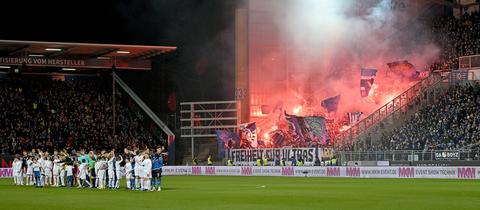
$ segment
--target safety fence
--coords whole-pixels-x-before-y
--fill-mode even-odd
[[[431,151],[415,150],[402,150],[380,151],[338,151],[334,153],[342,162],[355,161],[447,161],[460,160],[465,161],[480,160],[480,150],[435,150]]]

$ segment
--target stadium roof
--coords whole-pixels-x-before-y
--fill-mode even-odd
[[[156,46],[134,45],[108,44],[79,43],[59,42],[24,41],[13,40],[0,40],[0,65],[7,67],[10,65],[18,65],[51,67],[84,69],[105,68],[110,68],[114,66],[119,69],[127,69],[150,70],[151,66],[150,58],[175,50],[177,47],[169,46]]]

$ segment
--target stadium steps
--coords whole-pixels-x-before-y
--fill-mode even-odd
[[[218,162],[218,164],[222,164],[223,160],[217,160],[217,153],[218,155],[216,139],[212,138],[213,139],[195,139],[194,153],[196,153],[194,155],[199,165],[206,165],[208,156],[211,155],[214,162]],[[192,163],[191,148],[191,144],[188,144],[188,148],[186,148],[183,158],[182,165],[191,165]]]

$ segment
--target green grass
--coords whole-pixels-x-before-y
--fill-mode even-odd
[[[434,210],[445,209],[480,209],[480,181],[470,180],[407,179],[357,179],[335,178],[304,178],[282,177],[210,177],[188,176],[169,176],[163,178],[163,192],[144,192],[121,190],[114,191],[108,190],[65,188],[44,188],[38,189],[28,186],[21,187],[12,185],[12,179],[0,179],[0,209],[49,209],[64,210],[87,209],[91,210],[110,209],[117,210],[132,209],[226,209],[230,210],[285,209],[360,209],[377,210],[400,209],[404,210],[421,209],[430,209]]]

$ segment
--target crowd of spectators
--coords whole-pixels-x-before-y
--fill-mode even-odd
[[[116,134],[113,136],[113,112],[111,84],[102,77],[62,81],[44,77],[36,78],[16,78],[0,79],[0,148],[0,153],[8,153],[37,148],[44,150],[52,150],[56,148],[65,148],[102,149],[121,148],[133,144],[153,144],[153,138],[143,127],[135,115],[121,103],[117,103],[116,110],[115,126]],[[410,150],[456,149],[480,145],[480,118],[479,111],[480,99],[479,95],[480,89],[478,85],[472,86],[452,86],[444,98],[417,113],[407,122],[400,127],[385,135],[379,143],[371,146],[380,150]],[[433,69],[450,69],[458,67],[458,57],[469,55],[480,54],[480,15],[477,11],[470,14],[464,14],[461,18],[447,17],[440,18],[433,22],[432,31],[437,43],[442,48],[439,61],[432,66]],[[353,144],[344,144],[345,147],[354,148]]]
[[[477,83],[473,85],[455,85],[451,86],[445,96],[438,101],[434,102],[417,113],[410,119],[403,123],[402,126],[391,131],[382,133],[379,142],[375,141],[371,142],[369,136],[362,138],[362,142],[346,142],[337,146],[339,150],[444,150],[480,148],[480,115],[478,115],[480,108],[480,87]],[[441,47],[441,51],[438,61],[429,68],[436,70],[442,70],[458,69],[459,65],[459,57],[480,54],[480,12],[473,12],[471,13],[466,13],[459,18],[451,16],[442,17],[433,21],[432,26],[432,33],[436,43]]]
[[[474,84],[467,84],[450,86],[446,94],[442,96],[439,100],[425,107],[415,114],[400,127],[395,129],[381,138],[383,140],[377,145],[371,145],[378,149],[383,150],[447,150],[470,149],[480,146],[480,107],[480,85],[476,83]]]
[[[372,142],[371,147],[377,150],[441,150],[466,149],[478,147],[480,143],[480,115],[478,115],[480,108],[480,87],[477,82],[475,85],[457,85],[451,86],[443,98],[426,107],[417,113],[400,127],[395,129],[391,132],[382,134],[381,141],[376,144]],[[458,69],[459,57],[464,56],[480,54],[480,15],[477,11],[470,14],[466,13],[459,18],[451,16],[439,18],[433,22],[432,31],[437,43],[442,49],[439,60],[432,69]]]
[[[434,21],[433,20],[432,31],[437,44],[441,47],[441,52],[439,61],[433,65],[432,69],[454,69],[458,68],[458,57],[464,56],[480,54],[480,15],[477,11],[470,14],[466,13],[459,18],[457,18],[450,16],[439,18]]]
[[[65,148],[95,150],[103,149],[122,148],[131,144],[152,144],[153,138],[143,127],[135,115],[120,103],[116,103],[116,134],[113,136],[113,110],[111,80],[103,77],[84,78],[65,81],[55,80],[49,77],[22,78],[0,78],[0,138],[0,153],[16,153],[34,148],[51,151],[57,148]]]

